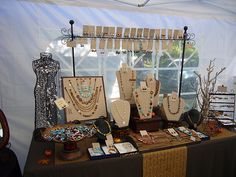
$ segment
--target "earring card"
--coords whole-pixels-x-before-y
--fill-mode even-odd
[[[113,39],[109,38],[107,41],[107,49],[112,49],[113,47]]]
[[[161,29],[161,39],[166,39],[166,29]]]
[[[108,36],[109,28],[110,27],[105,27],[107,26],[103,27],[103,36],[106,37]]]
[[[115,45],[114,49],[120,49],[120,39],[115,39]]]
[[[144,38],[148,38],[149,34],[149,28],[144,28],[143,36]]]
[[[88,36],[89,32],[89,25],[83,25],[83,36]]]
[[[138,38],[142,38],[143,33],[143,29],[142,28],[138,28],[137,32],[137,36]]]
[[[109,27],[108,37],[109,36],[110,37],[114,37],[115,33],[115,27]]]
[[[155,34],[155,29],[150,29],[149,35],[149,39],[153,39]]]
[[[160,29],[156,29],[155,32],[155,39],[160,39]]]
[[[102,26],[96,26],[96,35],[97,37],[101,37],[102,35]]]
[[[172,29],[168,29],[168,39],[172,39]]]
[[[91,49],[95,50],[96,48],[96,38],[92,38],[91,41]]]
[[[122,27],[117,27],[116,32],[116,36],[117,38],[121,38],[122,37],[122,33],[123,29]]]
[[[133,38],[136,36],[137,29],[135,28],[131,28],[131,32],[130,37]]]
[[[122,49],[126,50],[127,48],[128,43],[128,39],[123,39],[122,42]]]
[[[129,38],[130,34],[130,28],[125,28],[124,32],[124,36],[125,38]]]
[[[134,40],[134,51],[139,51],[140,49],[140,41],[138,40]]]
[[[99,48],[100,49],[104,49],[105,47],[106,39],[100,39]]]

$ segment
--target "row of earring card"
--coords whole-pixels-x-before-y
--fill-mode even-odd
[[[95,119],[101,116],[107,117],[107,110],[105,94],[104,87],[103,77],[101,76],[84,76],[82,77],[63,77],[62,80],[63,92],[63,96],[65,100],[68,104],[69,105],[65,110],[65,115],[67,122],[76,120],[83,121],[89,120],[91,119]]]
[[[83,28],[83,36],[86,37],[105,37],[127,38],[134,38],[153,39],[182,39],[183,37],[183,30],[177,29],[159,29],[139,28],[126,28],[118,27],[96,26],[84,25]]]

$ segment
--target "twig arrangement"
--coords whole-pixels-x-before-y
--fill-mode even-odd
[[[194,71],[197,77],[198,86],[197,95],[197,101],[200,108],[200,112],[203,117],[203,118],[207,118],[209,113],[210,101],[211,97],[210,93],[212,93],[215,91],[215,87],[217,80],[218,76],[227,68],[224,67],[220,69],[221,70],[214,73],[215,66],[214,63],[215,59],[211,60],[210,61],[210,62],[207,68],[206,67],[207,72],[207,76],[202,76],[201,74]]]

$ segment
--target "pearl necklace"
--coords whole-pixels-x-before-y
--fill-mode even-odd
[[[130,110],[130,106],[129,102],[122,100],[119,101],[119,100],[115,101],[111,104],[114,105],[114,109],[112,110],[115,110],[118,114],[118,115],[116,118],[113,114],[114,119],[118,122],[116,122],[119,126],[119,120],[116,119],[120,119],[122,122],[120,123],[124,126],[125,125],[127,125],[125,124],[129,122]],[[128,103],[128,105],[125,104]]]

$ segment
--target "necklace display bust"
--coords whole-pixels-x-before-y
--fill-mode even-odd
[[[120,97],[120,99],[129,101],[130,104],[133,104],[134,102],[133,95],[133,91],[136,87],[136,71],[127,66],[127,64],[126,63],[122,63],[122,67],[118,70],[120,71],[116,71],[116,75],[119,87]]]
[[[129,125],[130,113],[130,103],[128,101],[124,100],[116,100],[111,103],[111,112],[114,119],[116,123],[119,128],[126,127]]]
[[[153,105],[155,108],[158,104],[159,100],[160,87],[161,85],[160,81],[155,79],[154,74],[150,73],[148,73],[146,79],[146,83],[148,88],[149,88],[154,92]]]
[[[185,103],[184,100],[178,97],[176,92],[172,92],[172,94],[171,95],[164,98],[163,101],[162,110],[164,113],[168,121],[179,121],[180,117],[184,110]]]
[[[153,102],[154,93],[151,89],[147,87],[145,82],[141,81],[143,82],[140,82],[140,88],[135,89],[133,93],[134,98],[136,106],[137,106],[138,111],[140,118],[140,119],[151,118],[152,118]]]

